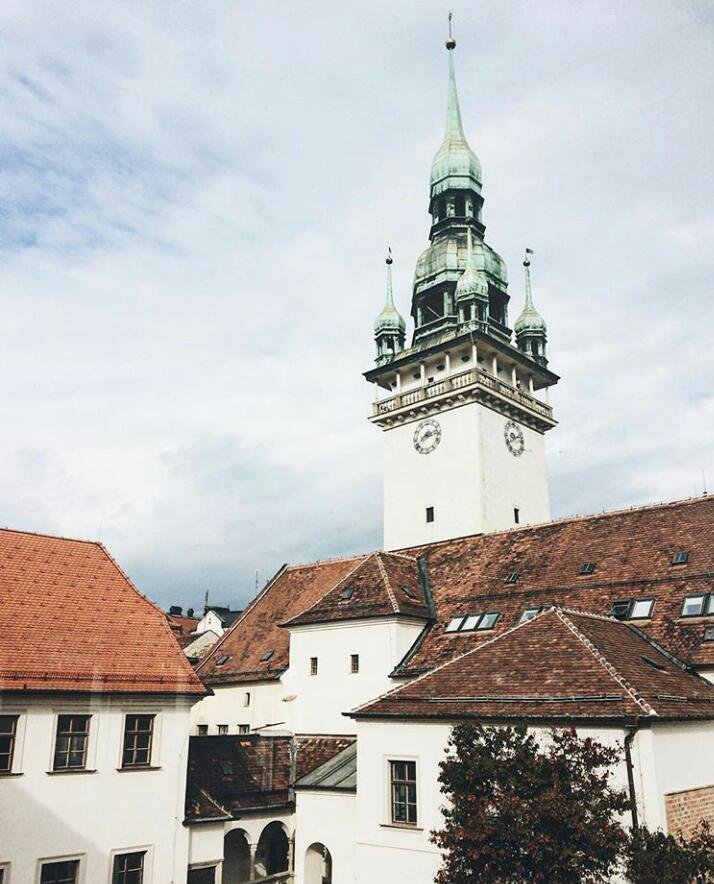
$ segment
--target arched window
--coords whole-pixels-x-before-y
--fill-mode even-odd
[[[314,843],[306,850],[305,863],[305,884],[332,884],[332,860],[330,852],[323,844],[318,843]]]

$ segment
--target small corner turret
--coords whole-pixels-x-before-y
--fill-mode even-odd
[[[526,248],[523,264],[525,272],[525,301],[523,310],[514,325],[517,346],[524,353],[540,365],[546,367],[548,363],[546,356],[547,330],[545,321],[534,307],[532,296],[530,268],[533,250]]]
[[[387,274],[387,294],[386,303],[375,322],[374,331],[377,355],[375,360],[378,366],[384,365],[391,361],[397,353],[404,349],[406,325],[404,319],[395,307],[393,297],[392,269],[393,259],[390,247],[386,258]]]

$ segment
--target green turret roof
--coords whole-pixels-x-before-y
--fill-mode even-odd
[[[386,261],[387,269],[387,297],[385,306],[375,321],[375,335],[387,332],[392,332],[404,334],[406,327],[405,321],[394,305],[392,279],[392,267],[393,261],[390,248]]]
[[[455,297],[457,301],[475,298],[488,299],[488,284],[485,274],[485,258],[483,244],[479,242],[475,251],[472,238],[471,229],[467,228],[467,259],[466,266],[457,283],[455,291]]]
[[[525,302],[523,310],[514,325],[514,330],[517,336],[527,333],[531,333],[546,334],[546,324],[544,320],[534,307],[531,288],[530,265],[529,255],[533,252],[527,248],[523,265],[525,269]]]
[[[476,190],[480,190],[482,178],[481,164],[467,142],[464,132],[455,80],[453,53],[455,42],[451,37],[446,44],[449,54],[449,77],[446,122],[444,139],[433,161],[431,171],[431,198],[450,188],[461,188],[474,186]]]

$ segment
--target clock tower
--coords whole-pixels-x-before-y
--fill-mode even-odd
[[[465,138],[454,76],[454,38],[448,37],[449,74],[445,136],[431,167],[429,213],[431,217],[430,244],[416,261],[411,308],[414,330],[410,346],[405,348],[406,326],[393,301],[391,252],[387,260],[387,294],[385,307],[375,323],[376,366],[364,375],[376,388],[371,421],[384,431],[384,547],[391,550],[550,519],[544,434],[556,424],[546,395],[559,378],[547,367],[545,323],[533,304],[530,274],[531,250],[525,250],[525,305],[511,332],[508,315],[509,300],[505,262],[484,240],[481,164]]]

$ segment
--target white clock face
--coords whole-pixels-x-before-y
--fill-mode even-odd
[[[517,457],[521,455],[525,448],[525,440],[522,428],[518,424],[513,421],[508,421],[505,426],[504,431],[505,442],[508,449],[512,455]]]
[[[427,454],[434,450],[438,445],[441,439],[441,428],[438,422],[434,419],[428,419],[419,423],[415,430],[413,442],[416,451],[422,454]]]

